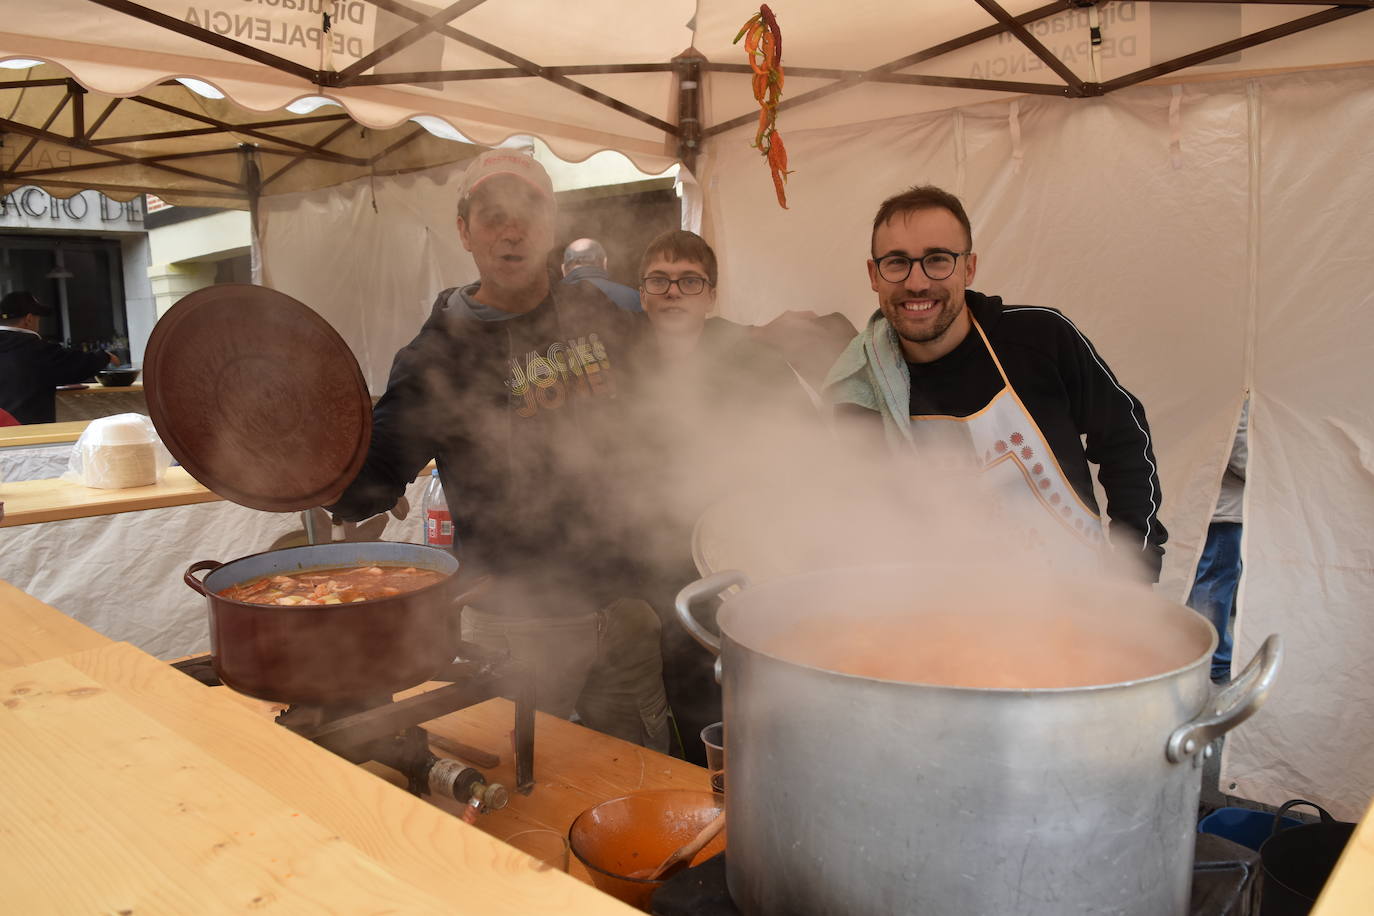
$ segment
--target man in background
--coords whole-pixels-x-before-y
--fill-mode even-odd
[[[53,423],[56,418],[55,390],[57,386],[77,383],[87,379],[108,366],[121,364],[117,357],[105,351],[83,352],[45,341],[39,333],[41,318],[51,314],[51,310],[28,291],[14,291],[0,299],[0,409],[9,413],[21,424]]]
[[[1241,545],[1242,529],[1242,510],[1248,453],[1248,418],[1249,400],[1244,405],[1215,508],[1187,604],[1210,620],[1218,631],[1219,643],[1212,659],[1211,680],[1220,683],[1230,678],[1233,641],[1230,623],[1235,606],[1242,565]]]
[[[600,243],[590,238],[581,238],[570,243],[565,250],[562,267],[563,284],[574,284],[586,280],[600,290],[621,309],[632,312],[642,312],[638,290],[610,280],[607,270],[607,254]]]
[[[662,681],[658,616],[645,601],[629,599],[631,576],[618,550],[624,523],[610,508],[627,502],[613,458],[624,439],[621,406],[630,341],[641,331],[643,317],[620,310],[590,284],[560,284],[545,263],[554,242],[555,205],[551,180],[533,157],[497,148],[473,158],[460,184],[456,230],[478,269],[478,282],[441,292],[419,334],[395,356],[386,391],[374,409],[372,441],[362,470],[330,511],[344,521],[358,521],[390,509],[430,459],[435,459],[454,524],[454,541],[466,582],[489,574],[493,583],[463,613],[463,637],[490,650],[506,650],[533,673],[538,708],[566,719],[576,712],[587,726],[657,750],[668,750],[667,704]]]

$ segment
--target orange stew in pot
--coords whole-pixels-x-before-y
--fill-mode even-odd
[[[393,596],[419,589],[444,580],[445,575],[438,572],[410,567],[365,566],[314,570],[267,576],[229,587],[219,592],[221,597],[246,603],[287,606],[311,606],[341,604]]]

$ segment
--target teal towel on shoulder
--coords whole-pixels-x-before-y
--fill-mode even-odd
[[[896,449],[914,446],[909,412],[910,394],[910,375],[895,332],[878,310],[857,337],[844,350],[823,383],[823,393],[831,405],[850,404],[877,412],[881,415],[886,439]]]

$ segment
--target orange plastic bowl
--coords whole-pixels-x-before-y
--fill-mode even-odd
[[[644,877],[715,819],[722,809],[721,802],[713,793],[687,790],[653,790],[635,793],[607,801],[584,811],[572,823],[569,833],[570,850],[590,873],[594,885],[600,890],[641,909],[647,910],[653,893],[664,881],[651,881]],[[726,836],[724,830],[695,857],[692,864],[700,863],[726,849]]]

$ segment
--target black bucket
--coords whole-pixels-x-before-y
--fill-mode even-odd
[[[1355,824],[1336,820],[1320,806],[1304,800],[1291,800],[1283,805],[1276,814],[1272,833],[1260,849],[1263,879],[1261,916],[1304,916],[1309,913],[1355,829]],[[1318,812],[1321,819],[1319,823],[1281,829],[1283,816],[1291,807],[1307,804]]]

